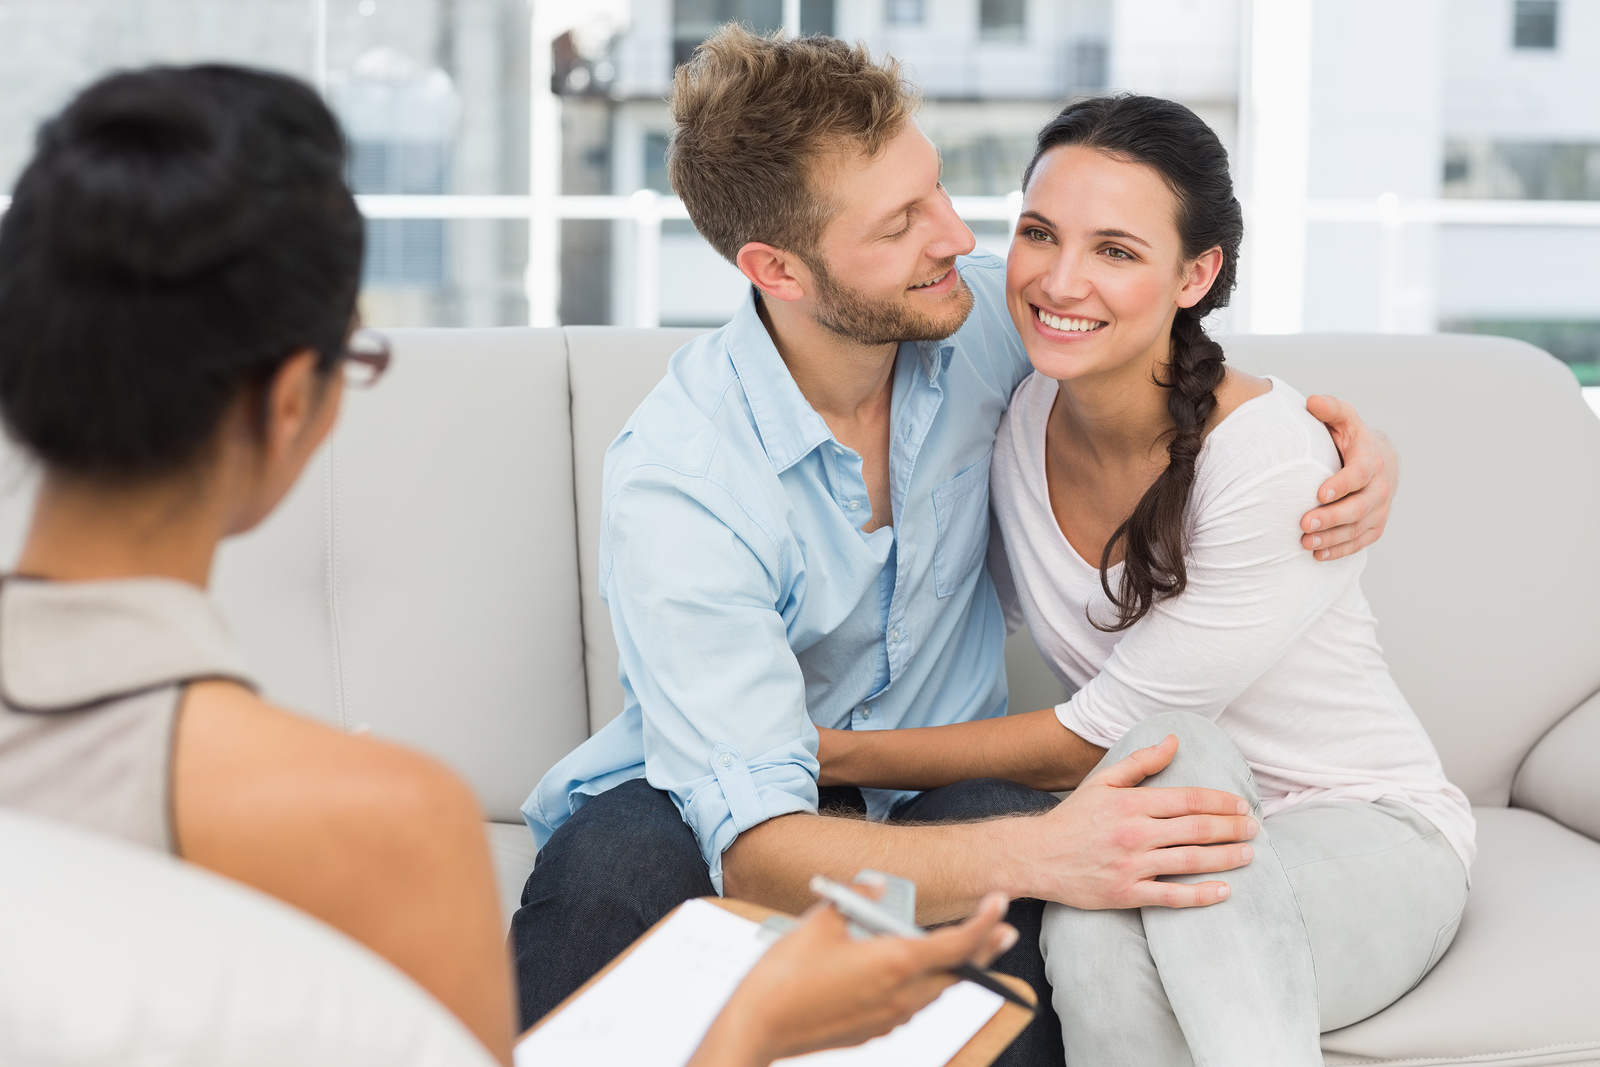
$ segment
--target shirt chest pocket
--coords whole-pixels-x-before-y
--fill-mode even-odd
[[[934,582],[936,597],[943,598],[955,593],[982,562],[987,548],[989,525],[989,475],[992,449],[981,460],[935,488],[933,498],[937,537],[934,555]]]

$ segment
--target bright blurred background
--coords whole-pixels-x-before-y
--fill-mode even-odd
[[[720,325],[742,297],[742,279],[696,235],[665,180],[666,94],[672,71],[721,22],[737,19],[759,30],[833,33],[904,61],[927,96],[919,121],[943,152],[947,185],[984,246],[1004,252],[1034,131],[1068,99],[1128,89],[1175,98],[1207,118],[1230,149],[1249,227],[1240,295],[1219,326],[1224,332],[1464,330],[1524,337],[1567,362],[1583,385],[1600,386],[1600,0],[557,0],[0,0],[0,174],[9,188],[41,120],[102,72],[146,63],[227,60],[289,71],[321,87],[353,142],[351,177],[370,221],[363,310],[372,325]]]

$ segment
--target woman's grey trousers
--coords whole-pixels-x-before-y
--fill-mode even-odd
[[[1102,767],[1174,733],[1180,744],[1172,764],[1143,784],[1151,786],[1201,786],[1234,792],[1249,801],[1262,825],[1251,864],[1227,873],[1172,877],[1178,882],[1227,881],[1232,892],[1223,902],[1202,908],[1086,911],[1052,903],[1045,909],[1041,943],[1070,1067],[1322,1067],[1319,1033],[1349,1025],[1386,1007],[1421,981],[1453,940],[1468,891],[1462,863],[1439,830],[1403,802],[1307,803],[1264,819],[1249,765],[1219,727],[1201,715],[1172,713],[1150,717],[1128,733],[1104,758]]]

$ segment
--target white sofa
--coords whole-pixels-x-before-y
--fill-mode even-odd
[[[1600,751],[1600,430],[1566,368],[1532,347],[1497,338],[1350,336],[1238,337],[1226,345],[1235,364],[1351,400],[1396,442],[1405,464],[1401,495],[1385,540],[1372,552],[1364,580],[1396,678],[1435,739],[1449,773],[1478,806],[1480,852],[1471,898],[1456,943],[1428,979],[1387,1011],[1324,1038],[1328,1064],[1600,1064],[1600,777],[1591,766]],[[621,710],[615,647],[595,578],[601,463],[607,445],[692,331],[570,327],[563,330],[393,330],[397,361],[378,390],[349,394],[340,430],[283,507],[260,529],[224,549],[215,592],[271,697],[350,728],[361,726],[435,752],[474,783],[488,816],[508,917],[534,859],[517,807],[545,769]],[[1065,698],[1022,632],[1007,645],[1013,707],[1034,709]],[[13,461],[0,486],[0,549],[11,551],[25,522],[30,480]]]
[[[273,898],[160,853],[79,828],[0,808],[0,1065],[21,1067],[494,1067],[495,1061],[462,1024],[422,988],[370,950]]]

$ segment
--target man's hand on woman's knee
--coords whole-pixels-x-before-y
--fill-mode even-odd
[[[1247,841],[1260,831],[1245,800],[1234,794],[1205,788],[1136,788],[1143,780],[1166,767],[1177,751],[1178,739],[1170,735],[1158,745],[1135,751],[1124,759],[1089,776],[1075,792],[1056,808],[1039,816],[1013,820],[1007,830],[1018,835],[1011,851],[1019,865],[1012,895],[1041,898],[1083,909],[1122,909],[1146,906],[1189,907],[1213,904],[1225,899],[1230,889],[1222,880],[1191,884],[1155,880],[1162,875],[1190,875],[1231,870],[1249,862],[1253,853]]]

